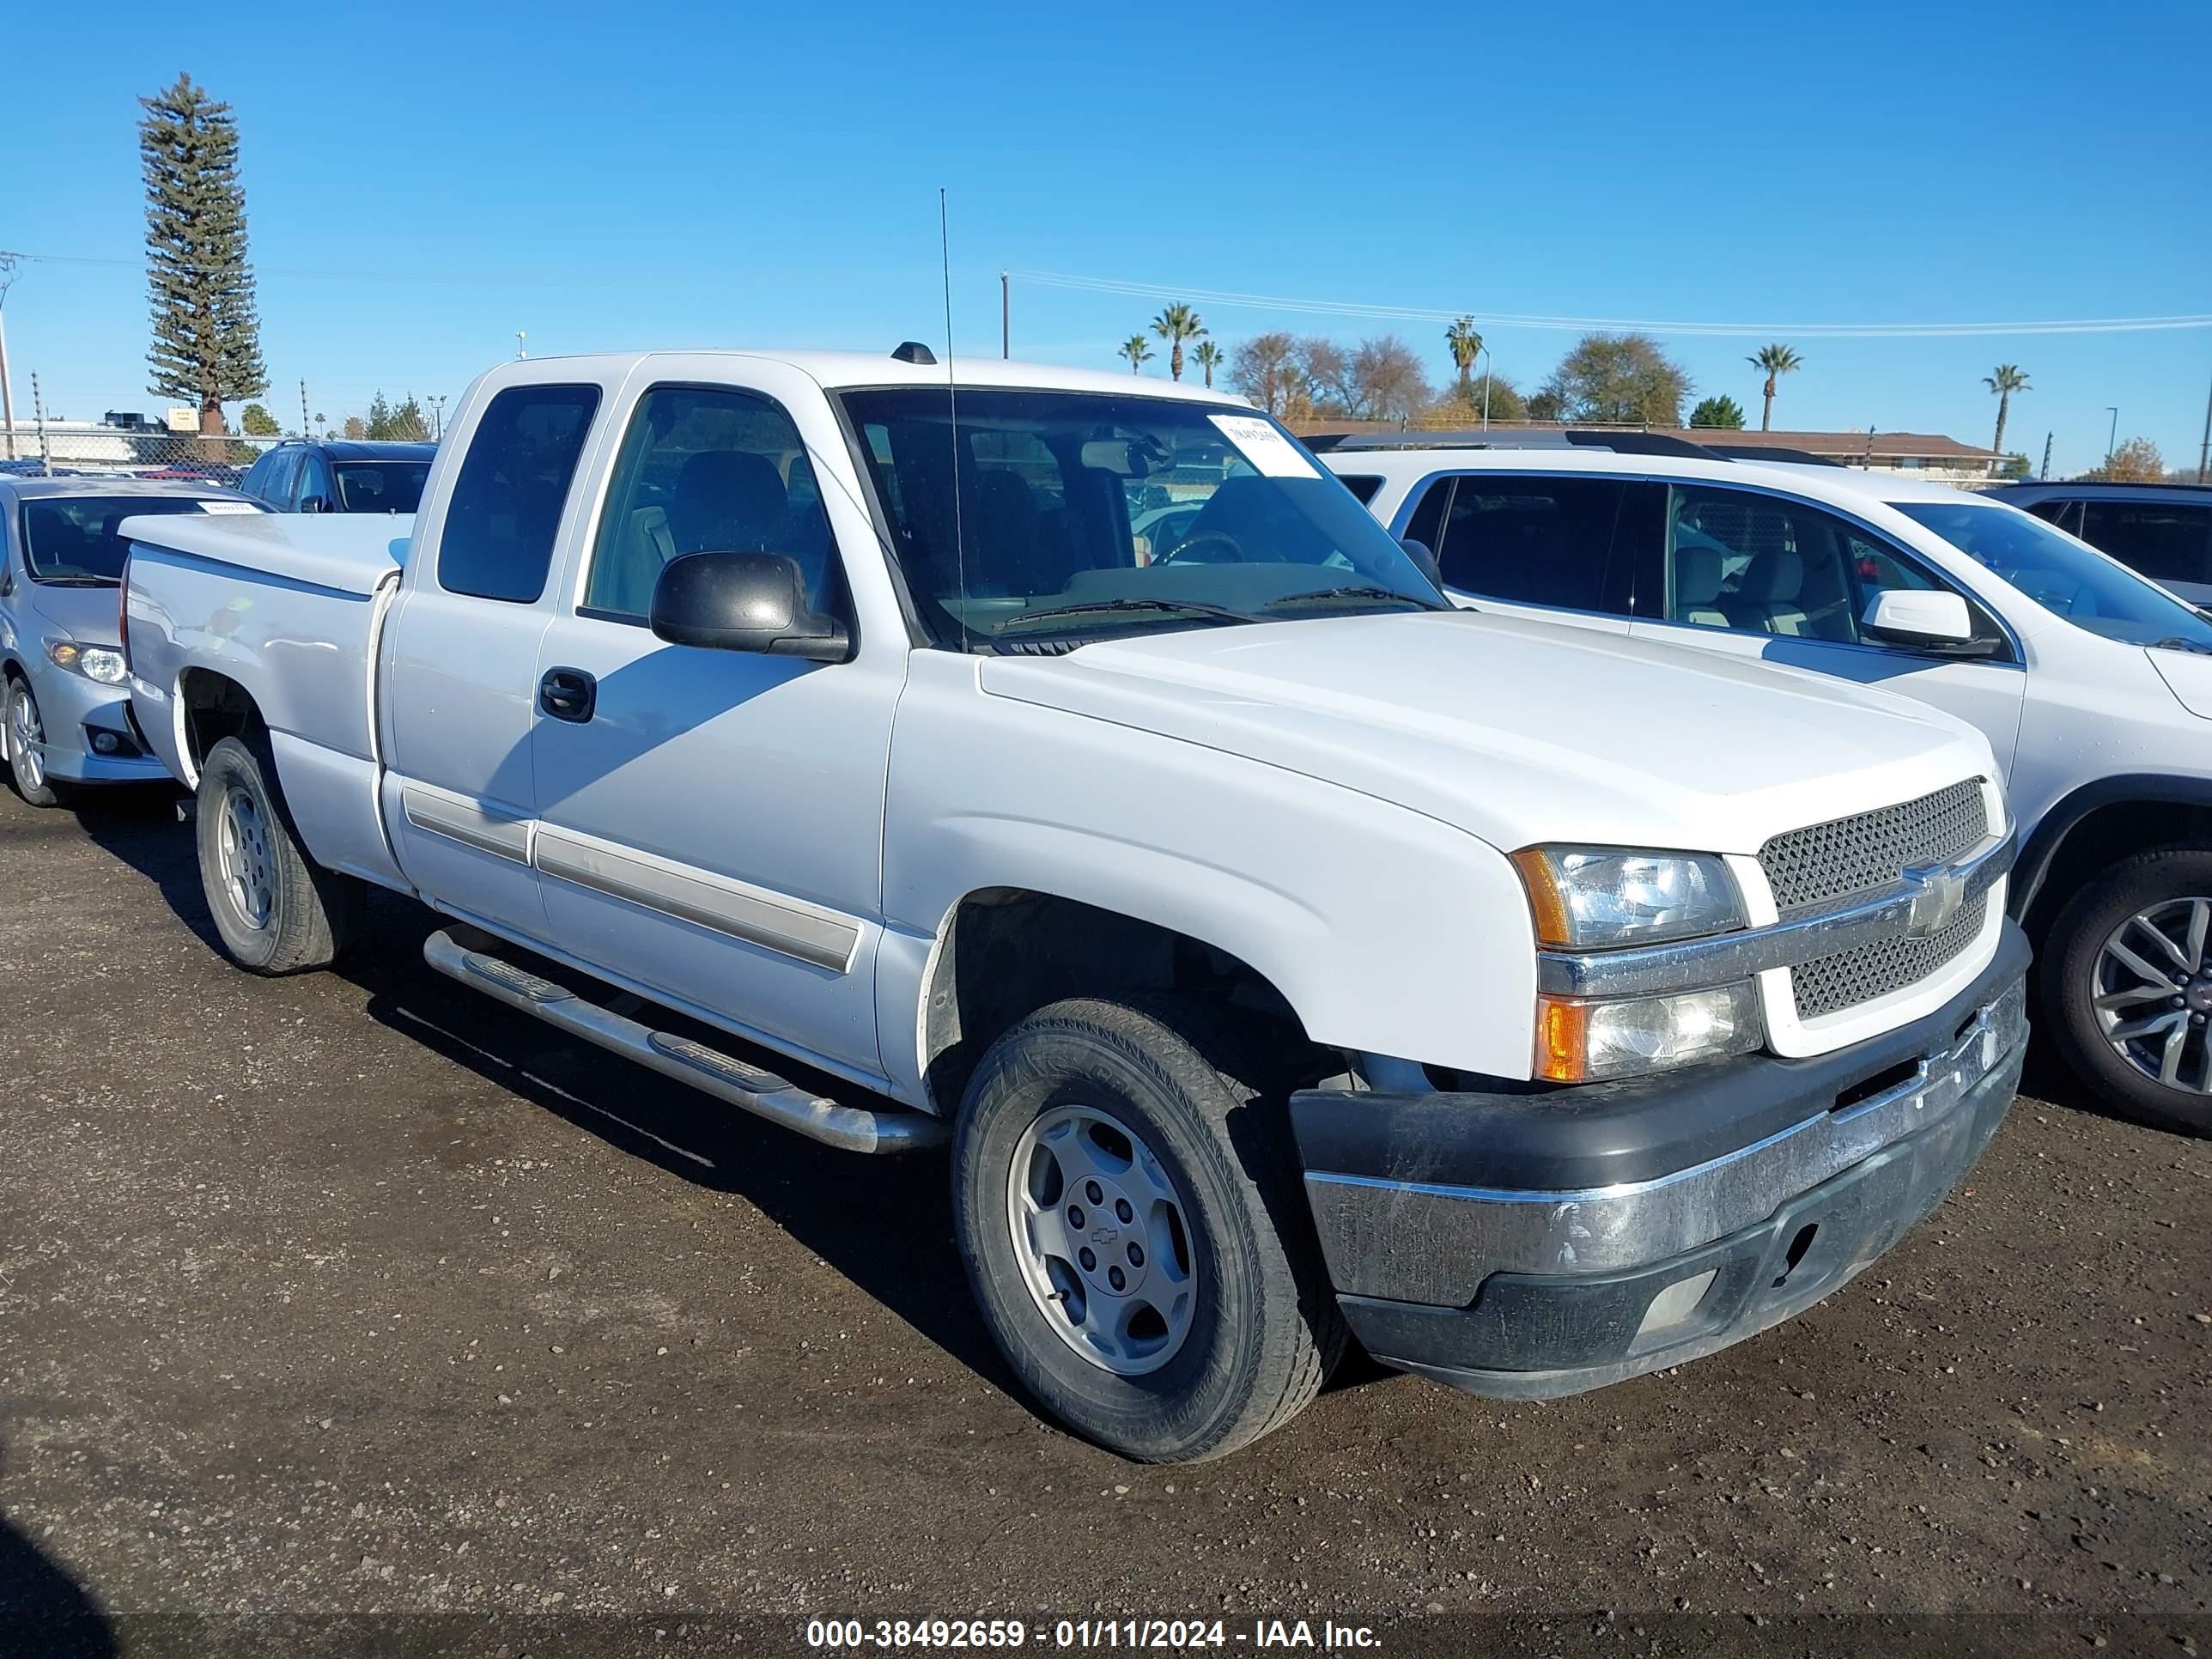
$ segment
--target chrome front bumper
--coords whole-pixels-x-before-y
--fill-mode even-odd
[[[1511,1096],[1301,1093],[1291,1103],[1310,1206],[1340,1302],[1358,1334],[1378,1357],[1494,1394],[1566,1394],[1711,1352],[1806,1307],[1887,1249],[1972,1166],[2014,1093],[2026,1044],[2025,942],[2009,923],[1996,960],[1959,999],[1899,1033],[1815,1060],[1725,1061],[1665,1079]]]

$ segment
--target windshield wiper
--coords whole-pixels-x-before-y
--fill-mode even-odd
[[[1448,610],[1453,607],[1384,586],[1374,585],[1352,585],[1287,595],[1267,602],[1261,608],[1268,611],[1299,604],[1367,599],[1384,599],[1410,605],[1424,611]]]
[[[2148,648],[2164,648],[2185,651],[2203,654],[2212,654],[2212,646],[2177,636],[2172,636],[2152,641]]]
[[[1255,620],[1249,614],[1210,604],[1154,598],[1121,598],[1106,600],[1079,603],[1024,612],[1009,619],[993,632],[1000,635],[1027,623],[1060,618],[1143,611],[1188,615],[1211,622],[1243,623]]]

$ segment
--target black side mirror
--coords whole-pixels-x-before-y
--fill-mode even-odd
[[[299,511],[303,514],[322,514],[330,511],[329,503],[321,495],[308,495],[301,499],[299,504]]]
[[[794,657],[817,662],[842,662],[851,655],[851,636],[844,623],[811,607],[799,565],[790,557],[762,553],[700,552],[677,557],[664,567],[654,586],[650,622],[654,635],[674,644]]]
[[[1440,591],[1443,586],[1443,580],[1439,564],[1434,553],[1424,542],[1405,538],[1401,542],[1401,546],[1418,568]]]

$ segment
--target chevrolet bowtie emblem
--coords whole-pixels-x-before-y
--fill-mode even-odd
[[[1942,866],[1925,866],[1905,868],[1900,874],[1911,899],[1906,932],[1909,937],[1923,939],[1941,932],[1960,911],[1966,898],[1965,877]]]

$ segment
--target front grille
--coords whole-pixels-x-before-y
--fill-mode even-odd
[[[1954,960],[1978,938],[1986,919],[1990,900],[1987,893],[1961,908],[1958,915],[1938,933],[1919,939],[1899,934],[1801,964],[1791,969],[1791,983],[1799,1019],[1809,1020],[1861,1004],[1919,982]]]
[[[1907,866],[1951,862],[1981,842],[1990,832],[1981,780],[1967,780],[1908,802],[1775,836],[1763,846],[1758,858],[1784,920],[1795,911],[1890,887]]]

